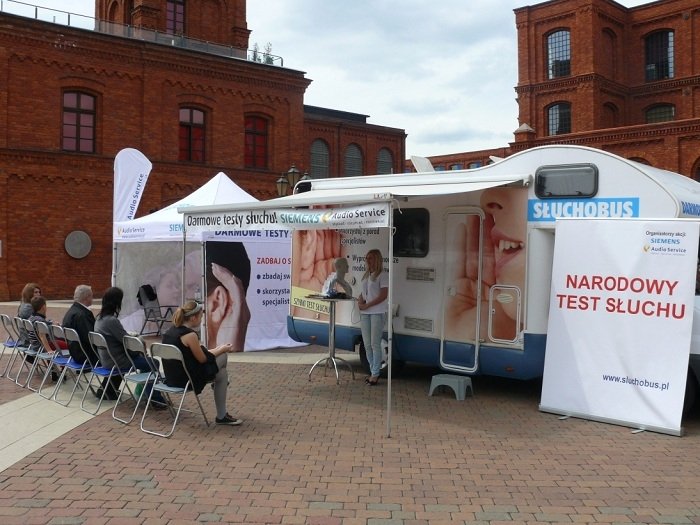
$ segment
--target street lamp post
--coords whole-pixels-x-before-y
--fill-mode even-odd
[[[282,174],[276,182],[277,194],[281,197],[286,195],[289,189],[293,190],[297,183],[301,180],[307,180],[310,178],[307,172],[302,177],[302,173],[293,163],[291,167],[287,172]]]

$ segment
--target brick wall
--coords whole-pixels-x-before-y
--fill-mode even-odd
[[[55,25],[0,13],[0,108],[0,191],[4,205],[0,212],[0,300],[17,299],[24,283],[37,280],[48,298],[70,298],[77,283],[89,283],[98,294],[110,284],[112,237],[112,184],[114,155],[126,146],[141,150],[154,164],[137,216],[185,197],[221,170],[249,193],[262,200],[276,196],[275,181],[294,164],[303,171],[309,168],[310,144],[316,136],[305,119],[303,98],[310,81],[300,72]],[[70,88],[95,95],[97,102],[96,153],[87,155],[61,152],[62,91]],[[198,107],[206,112],[206,163],[178,162],[178,108],[183,105]],[[368,159],[374,159],[380,147],[392,148],[399,168],[404,154],[404,130],[356,123],[337,137],[343,143],[347,134],[363,145]],[[244,168],[244,117],[248,112],[265,117],[270,122],[268,169],[254,170]],[[93,248],[85,259],[72,259],[63,248],[66,235],[75,229],[87,232]],[[238,38],[247,31],[238,21]],[[239,2],[236,17],[246,16]],[[226,20],[210,21],[224,26]]]

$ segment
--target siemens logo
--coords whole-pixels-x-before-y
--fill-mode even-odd
[[[579,199],[570,200],[560,199],[545,200],[533,199],[528,201],[528,222],[554,221],[558,218],[627,218],[639,216],[639,198],[621,198]]]

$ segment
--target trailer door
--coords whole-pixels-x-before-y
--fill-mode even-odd
[[[485,295],[487,288],[484,284],[484,279],[490,277],[483,275],[484,238],[484,212],[478,207],[461,207],[448,210],[444,218],[444,237],[443,241],[445,257],[443,266],[442,321],[440,356],[440,367],[466,373],[476,373],[478,366],[479,348],[487,332],[488,318],[488,299]]]

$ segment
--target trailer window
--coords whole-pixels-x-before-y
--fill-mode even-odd
[[[543,166],[537,169],[535,176],[535,190],[536,196],[542,199],[570,197],[581,198],[592,197],[597,194],[598,180],[598,170],[596,166],[591,164],[573,164],[571,165]]]
[[[429,240],[429,213],[427,209],[422,208],[412,209],[394,210],[393,222],[395,227],[393,256],[398,257],[424,257],[428,254]]]

